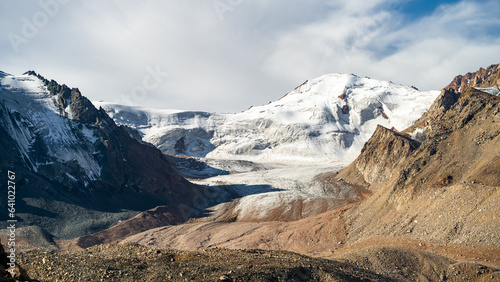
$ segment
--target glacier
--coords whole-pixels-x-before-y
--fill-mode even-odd
[[[358,76],[351,74],[328,74],[314,79],[308,80],[278,100],[265,105],[251,108],[241,113],[227,114],[177,110],[133,107],[100,101],[92,101],[96,107],[101,107],[119,124],[128,126],[138,131],[145,142],[151,143],[167,154],[183,155],[215,159],[244,160],[259,162],[302,163],[333,161],[343,164],[348,164],[357,157],[363,145],[370,137],[378,124],[401,131],[416,121],[430,106],[441,91],[420,91],[415,88]]]

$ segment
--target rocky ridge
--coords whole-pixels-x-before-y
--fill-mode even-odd
[[[497,202],[500,198],[500,97],[476,89],[475,87],[491,87],[497,85],[499,77],[498,67],[495,65],[467,77],[476,77],[474,87],[461,86],[456,93],[458,98],[453,104],[443,103],[451,88],[445,89],[428,112],[410,128],[404,131],[402,136],[383,128],[367,142],[365,149],[352,165],[339,173],[336,179],[358,183],[376,192],[370,197],[344,214],[343,218],[349,227],[348,241],[353,245],[365,243],[370,241],[413,240],[436,251],[459,249],[464,253],[483,259],[485,263],[491,262],[500,263],[499,234],[500,222],[497,216],[500,212]],[[384,171],[375,178],[365,177],[373,171]],[[413,142],[410,138],[418,136],[414,132],[423,132],[427,131]],[[359,183],[359,175],[364,176],[365,183]],[[379,159],[371,164],[365,160]],[[377,181],[381,174],[384,181]],[[489,76],[480,76],[485,73]]]
[[[366,142],[361,151],[361,153],[356,160],[338,174],[337,179],[343,180],[351,184],[362,186],[369,188],[373,185],[374,187],[388,181],[406,158],[419,146],[418,142],[405,135],[378,125],[372,137]]]

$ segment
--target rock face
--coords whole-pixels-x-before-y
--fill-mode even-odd
[[[385,184],[393,175],[393,173],[402,163],[419,145],[418,141],[413,140],[407,136],[403,135],[379,125],[373,135],[365,144],[359,157],[349,166],[345,169],[341,171],[337,177],[341,178],[349,183],[363,186],[367,186]]]
[[[500,86],[500,80],[499,76],[500,70],[498,63],[490,66],[485,69],[481,68],[477,71],[472,73],[468,73],[464,75],[460,75],[456,76],[450,84],[443,89],[447,90],[452,91],[456,93],[464,92],[467,88],[472,87],[476,87],[485,88],[495,86]]]
[[[482,68],[476,72],[456,76],[450,84],[445,87],[426,113],[412,126],[406,131],[410,131],[416,128],[422,128],[427,126],[431,122],[429,121],[440,117],[447,111],[457,102],[461,95],[471,88],[477,88],[483,90],[489,88],[496,88],[497,92],[500,85],[500,69],[499,64],[495,64],[484,69]]]
[[[71,89],[52,80],[50,81],[31,71],[21,76],[4,75],[0,81],[0,132],[2,136],[0,143],[2,173],[7,174],[7,170],[13,171],[17,174],[17,216],[27,225],[38,225],[57,238],[69,238],[91,233],[101,230],[145,210],[161,205],[171,206],[181,203],[189,203],[196,187],[177,174],[163,154],[158,149],[139,141],[124,126],[117,126],[104,110],[98,109],[75,88]],[[2,201],[1,206],[8,201]]]
[[[375,194],[355,208],[345,214],[345,218],[350,228],[349,236],[352,241],[367,240],[374,237],[389,237],[393,240],[401,239],[426,241],[430,244],[454,244],[466,248],[490,248],[497,251],[500,243],[500,236],[497,231],[500,227],[500,222],[496,219],[500,209],[496,203],[500,198],[499,184],[500,180],[500,97],[476,89],[475,86],[487,88],[497,84],[500,77],[497,66],[496,65],[467,76],[475,82],[467,85],[461,84],[457,89],[457,79],[443,92],[429,112],[401,135],[379,128],[365,146],[363,151],[353,164],[338,175],[347,181],[361,177],[365,187],[376,183]],[[451,90],[457,98],[455,102],[443,103],[443,97]]]

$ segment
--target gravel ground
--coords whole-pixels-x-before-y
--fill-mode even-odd
[[[46,252],[29,251],[21,254],[19,261],[27,271],[30,277],[46,281],[363,281],[392,281],[389,277],[356,267],[347,263],[307,257],[295,253],[278,251],[213,249],[202,250],[195,252],[189,252],[170,250],[150,249],[139,245],[130,244],[126,245],[102,245],[90,248],[83,251],[71,254],[62,254]]]
[[[425,251],[394,246],[369,248],[351,252],[332,260],[308,257],[295,253],[283,251],[208,249],[192,252],[167,249],[154,249],[136,244],[126,244],[124,245],[100,245],[78,252],[64,254],[51,252],[31,251],[20,253],[18,261],[32,279],[43,281],[500,281],[500,270],[476,263],[460,262]]]

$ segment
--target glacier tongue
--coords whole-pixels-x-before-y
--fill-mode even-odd
[[[89,179],[97,179],[100,175],[100,167],[92,155],[93,151],[91,144],[97,139],[90,128],[85,128],[84,134],[79,134],[75,128],[77,125],[69,118],[61,115],[57,106],[56,96],[51,95],[44,85],[37,77],[30,75],[15,76],[4,74],[0,81],[3,90],[0,98],[6,114],[10,114],[11,118],[3,118],[8,122],[7,127],[11,135],[17,142],[21,151],[29,161],[32,168],[36,171],[39,165],[45,165],[45,161],[40,164],[34,154],[37,154],[34,147],[37,140],[43,140],[47,147],[49,156],[66,163],[76,161],[80,167],[84,169]]]
[[[221,159],[236,159],[263,162],[307,162],[330,161],[349,163],[358,155],[363,145],[369,138],[378,124],[399,130],[403,130],[415,121],[427,110],[438,95],[440,91],[422,91],[388,82],[344,74],[329,74],[307,81],[280,99],[267,105],[251,108],[241,113],[227,114],[172,110],[164,110],[137,108],[102,102],[92,102],[97,106],[102,106],[116,122],[133,128],[140,132],[144,141],[151,143],[161,149],[164,153]]]

